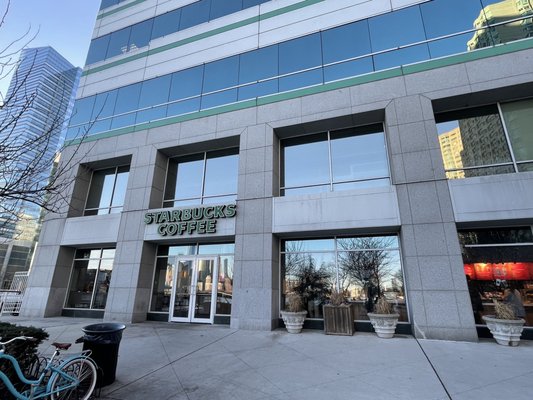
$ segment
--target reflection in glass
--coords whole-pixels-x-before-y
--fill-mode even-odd
[[[193,269],[192,260],[183,260],[178,262],[176,274],[176,285],[172,316],[172,317],[177,318],[181,317],[185,318],[189,318],[189,307],[192,285],[191,285]]]
[[[170,303],[171,294],[173,286],[173,281],[175,265],[171,263],[169,259],[167,258],[158,257],[156,262],[154,282],[152,293],[151,311],[168,312]]]
[[[70,308],[104,309],[106,304],[112,272],[115,249],[84,249],[76,252],[70,279],[69,288],[67,298],[65,303],[65,307]]]
[[[177,9],[158,16],[154,18],[153,28],[152,30],[151,39],[159,38],[178,31],[181,14],[181,9]]]
[[[237,193],[238,161],[238,154],[228,155],[223,153],[219,156],[214,156],[206,160],[206,164],[204,188],[204,196],[213,196],[230,193]]]
[[[509,293],[513,293],[524,306],[525,314],[520,316],[526,320],[526,326],[533,326],[533,233],[530,227],[518,227],[516,228],[486,229],[459,232],[459,240],[462,247],[464,270],[471,300],[473,313],[477,324],[484,324],[482,315],[494,315],[494,304],[492,300],[507,301]]]
[[[235,200],[237,190],[238,164],[238,149],[224,150],[198,154],[169,160],[164,201],[164,207],[169,207],[199,204],[218,203]]]
[[[336,132],[331,134],[331,157],[333,181],[338,182],[388,177],[389,173],[384,136],[383,132],[377,133],[352,136],[355,134],[350,130]]]
[[[489,166],[493,164],[511,163],[512,161],[505,134],[496,105],[463,111],[458,114],[451,113],[437,116],[439,139],[440,146],[445,168],[449,179],[458,179],[466,177],[510,172],[514,171],[512,166],[496,166],[489,168],[478,168],[468,169],[468,167],[478,167]]]
[[[131,51],[147,46],[150,40],[153,23],[153,19],[150,19],[134,25],[131,28],[131,33],[129,39],[128,51]]]
[[[334,253],[291,253],[291,248],[286,246],[286,252],[283,258],[284,284],[283,293],[286,294],[293,291],[301,295],[304,303],[304,307],[308,312],[307,318],[323,318],[322,311],[322,306],[328,299],[335,282],[335,257]]]
[[[317,33],[281,43],[279,46],[279,73],[284,74],[322,65],[321,43],[320,34]]]
[[[354,308],[356,320],[368,320],[367,313],[371,309],[380,295],[384,296],[400,314],[400,321],[408,321],[398,242],[397,236],[383,236],[381,237],[358,237],[314,240],[286,241],[282,244],[282,279],[284,284],[281,308],[283,308],[284,295],[292,291],[299,293],[304,299],[309,318],[322,318],[321,309],[323,304],[327,302],[332,289],[342,291]],[[308,252],[307,249],[324,249],[320,252]]]
[[[400,46],[420,42],[426,39],[423,21],[418,6],[406,8],[374,17],[368,20],[372,47],[373,52],[396,48]]]
[[[233,286],[234,256],[221,256],[219,259],[217,287],[217,293],[216,314],[227,315],[231,314]]]
[[[177,159],[173,159],[169,160],[167,183],[165,196],[165,200],[194,199],[200,199],[202,192],[202,184],[204,165],[204,158],[202,153],[198,155]]]
[[[367,187],[382,187],[390,184],[388,162],[382,125],[378,124],[370,126],[359,127],[289,139],[282,141],[282,195],[291,195],[317,193]]]
[[[120,167],[94,171],[92,177],[84,215],[97,215],[113,213],[122,211],[122,207],[124,203],[129,173],[129,166],[122,166]]]
[[[283,160],[283,180],[282,185],[286,188],[328,183],[330,178],[329,175],[329,163],[327,134],[321,134],[301,139],[290,139],[282,142]]]
[[[503,116],[515,158],[518,162],[523,161],[533,161],[533,100],[527,100],[518,102],[506,103],[501,105]]]

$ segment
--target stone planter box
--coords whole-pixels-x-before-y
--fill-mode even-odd
[[[352,336],[355,330],[354,326],[353,309],[351,304],[347,305],[342,305],[338,306],[328,305],[323,305],[324,327],[324,332],[328,335],[343,335]]]

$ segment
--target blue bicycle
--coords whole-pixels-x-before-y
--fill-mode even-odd
[[[97,377],[96,365],[90,357],[90,351],[85,351],[62,360],[58,361],[60,351],[69,349],[71,343],[53,343],[55,350],[51,358],[46,360],[46,366],[39,372],[39,376],[35,379],[27,379],[24,375],[17,360],[13,357],[4,353],[6,345],[17,340],[34,340],[33,338],[21,336],[12,339],[6,342],[0,342],[0,359],[8,360],[12,365],[20,381],[29,388],[19,392],[5,374],[0,371],[0,378],[11,394],[20,400],[32,400],[48,398],[52,400],[88,400],[92,394],[95,388]]]

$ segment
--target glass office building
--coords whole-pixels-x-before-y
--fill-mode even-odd
[[[18,188],[23,187],[29,192],[39,185],[45,185],[49,179],[56,153],[64,138],[81,72],[51,47],[23,48],[0,111],[0,150],[3,169],[0,173],[0,185],[5,188],[13,185]],[[0,264],[0,280],[1,288],[9,288],[14,273],[28,270],[39,230],[41,207],[30,202],[4,197],[0,206],[0,252],[3,255]]]
[[[102,1],[66,139],[74,145],[83,138],[75,182],[61,216],[45,223],[41,250],[53,258],[38,257],[22,314],[90,316],[119,321],[159,321],[228,324],[235,328],[269,330],[278,327],[287,292],[302,294],[309,328],[323,327],[322,307],[334,291],[342,291],[353,306],[356,329],[371,330],[366,313],[378,296],[384,296],[400,315],[399,331],[425,338],[475,340],[485,329],[480,316],[492,312],[492,298],[502,298],[505,287],[519,290],[527,312],[527,326],[533,327],[533,134],[531,130],[533,110],[533,10],[530,1],[452,0],[353,1],[285,0]],[[472,296],[479,295],[484,308],[473,307]]]

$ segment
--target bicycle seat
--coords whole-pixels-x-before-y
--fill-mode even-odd
[[[71,346],[73,344],[69,343],[59,343],[55,342],[51,344],[57,349],[60,350],[68,350]]]

